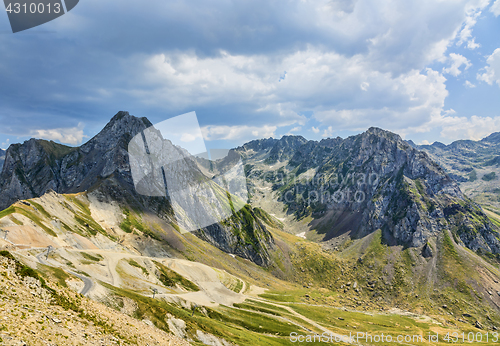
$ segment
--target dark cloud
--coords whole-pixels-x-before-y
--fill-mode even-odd
[[[288,126],[305,123],[304,113],[313,114],[326,125],[365,126],[370,120],[368,113],[387,114],[388,125],[397,113],[427,119],[432,112],[441,112],[447,93],[442,90],[444,80],[428,77],[425,67],[444,59],[445,53],[467,17],[485,5],[478,0],[447,2],[424,1],[386,2],[372,0],[302,1],[271,2],[262,0],[246,1],[119,1],[85,0],[65,16],[37,28],[13,35],[0,34],[0,111],[1,133],[13,136],[30,136],[34,131],[77,127],[82,122],[88,135],[96,132],[117,110],[127,110],[136,115],[149,117],[153,122],[188,111],[196,110],[202,125],[227,126]],[[422,121],[414,118],[397,126],[416,126]],[[358,119],[337,119],[340,111]],[[166,63],[150,62],[161,55]],[[408,80],[413,83],[414,89],[405,87]],[[411,110],[420,106],[423,112]],[[286,70],[286,78],[279,82]]]

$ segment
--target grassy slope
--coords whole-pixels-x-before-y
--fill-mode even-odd
[[[177,305],[153,300],[131,291],[107,285],[113,299],[128,297],[137,302],[139,308],[134,315],[138,318],[148,317],[160,328],[168,330],[162,317],[166,312],[185,320],[192,334],[200,329],[239,344],[288,344],[286,334],[293,331],[305,334],[305,328],[321,333],[322,331],[304,319],[291,313],[288,308],[335,332],[360,331],[372,333],[406,331],[424,334],[436,327],[430,321],[418,322],[413,318],[390,314],[365,314],[395,306],[417,313],[426,313],[441,323],[444,329],[478,332],[472,325],[477,319],[485,326],[500,325],[500,320],[489,304],[481,287],[482,276],[474,269],[479,265],[485,266],[485,262],[467,250],[457,247],[450,235],[437,239],[432,246],[436,253],[435,257],[425,260],[415,250],[385,245],[380,231],[360,240],[352,242],[340,253],[323,250],[320,245],[296,237],[282,231],[277,223],[275,228],[268,225],[283,253],[282,257],[276,259],[276,268],[264,269],[242,258],[233,258],[190,234],[180,235],[174,230],[181,245],[176,246],[177,255],[218,268],[236,276],[244,283],[269,288],[268,292],[260,296],[261,300],[251,300],[234,307],[221,307],[203,312],[199,311],[191,312]],[[70,230],[88,236],[92,233],[87,228],[95,229],[94,222],[85,203],[76,201],[73,195],[67,198],[73,213],[89,222],[87,227],[78,222],[67,226]],[[47,225],[51,216],[35,201],[37,211],[31,210],[29,214],[14,208],[12,212],[2,212],[1,217],[10,217],[20,214]],[[149,218],[134,213],[132,225],[135,233],[144,227],[153,228]],[[46,275],[62,285],[66,278],[64,272],[45,270]],[[97,262],[101,259],[93,253],[87,260]],[[162,237],[162,228],[156,225],[154,229],[158,236]],[[498,273],[493,266],[486,266],[490,272],[498,277]],[[464,312],[471,314],[471,318],[461,317]],[[229,283],[237,291],[239,283]],[[339,310],[342,307],[360,312]],[[272,274],[279,274],[283,280],[278,279]],[[20,206],[23,211],[30,207]],[[101,228],[98,232],[107,232]]]

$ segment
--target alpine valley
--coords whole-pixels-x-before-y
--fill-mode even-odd
[[[419,146],[393,133],[375,127],[349,138],[330,138],[315,142],[298,136],[254,140],[230,151],[226,158],[214,161],[201,158],[192,159],[193,176],[212,184],[214,190],[229,194],[212,178],[229,170],[241,157],[249,193],[246,201],[233,197],[238,206],[227,219],[193,232],[185,232],[168,198],[142,196],[135,191],[127,148],[132,138],[153,125],[148,120],[119,111],[97,136],[77,148],[35,138],[0,152],[0,343],[11,345],[294,345],[292,335],[329,335],[328,343],[374,345],[366,336],[392,335],[383,345],[397,345],[397,335],[421,336],[405,344],[428,345],[448,345],[455,335],[474,335],[476,344],[494,345],[500,323],[500,162],[500,132],[481,140]],[[211,213],[211,206],[221,201],[207,200],[202,213]],[[180,153],[184,151],[165,138],[164,145]],[[429,341],[429,335],[439,334],[439,342]],[[309,344],[320,345],[326,340],[314,339]]]

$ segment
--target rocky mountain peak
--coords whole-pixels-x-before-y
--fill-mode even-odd
[[[278,192],[279,198],[286,206],[287,211],[299,218],[312,214],[315,219],[310,226],[327,240],[349,233],[351,237],[362,237],[382,228],[385,238],[395,243],[416,247],[423,246],[429,238],[437,235],[447,229],[471,249],[500,253],[500,237],[482,210],[462,193],[458,185],[441,166],[431,159],[428,154],[413,147],[398,135],[388,131],[373,127],[358,135],[329,142],[330,146],[322,146],[321,142],[309,141],[288,152],[293,154],[291,158],[274,147],[265,163],[272,165],[274,161],[269,159],[288,160],[281,173],[295,176],[294,183],[277,182],[272,189]],[[307,172],[308,178],[300,178],[301,174]],[[282,154],[273,156],[273,151]]]
[[[432,143],[432,146],[438,148],[442,149],[446,147],[446,145],[445,144],[438,141],[436,141]]]
[[[87,153],[94,149],[104,150],[108,150],[118,146],[126,150],[129,141],[133,136],[146,128],[152,126],[151,122],[146,117],[140,118],[131,115],[125,111],[120,111],[115,115],[99,133],[86,143],[81,146],[81,150],[86,153]]]
[[[85,191],[101,180],[105,179],[113,174],[132,185],[128,162],[127,145],[131,138],[144,129],[152,125],[146,118],[138,118],[126,112],[118,112],[100,132],[86,143],[79,147],[70,147],[50,141],[35,139],[31,139],[21,144],[12,144],[6,152],[4,167],[0,175],[0,209],[4,209],[17,200],[41,196],[50,189],[60,193],[71,193]]]
[[[382,138],[392,142],[396,142],[403,146],[404,147],[410,146],[407,142],[402,139],[400,135],[397,134],[390,131],[386,130],[376,127],[371,127],[367,130],[359,135],[353,137],[356,137],[361,136],[362,138],[367,137],[371,137]]]
[[[252,150],[256,151],[263,150],[267,150],[273,147],[274,145],[278,140],[271,137],[264,139],[253,140],[241,146],[236,149],[238,151]]]
[[[482,139],[481,142],[487,142],[496,144],[500,144],[500,132],[496,132],[489,135],[489,136]]]
[[[116,203],[122,207],[145,211],[154,214],[164,221],[180,225],[190,218],[182,219],[176,218],[170,199],[162,195],[142,193],[137,190],[133,180],[128,151],[129,144],[134,137],[152,125],[146,118],[139,118],[131,115],[127,112],[118,112],[100,132],[86,143],[76,148],[64,146],[53,142],[32,139],[21,144],[12,145],[7,152],[5,166],[0,177],[0,210],[5,209],[17,201],[39,197],[52,190],[60,194],[86,192],[98,196],[100,200]],[[213,218],[217,222],[221,222],[198,232],[199,236],[221,249],[251,260],[260,265],[268,265],[270,261],[269,251],[274,247],[272,237],[250,206],[238,213],[234,212],[232,219],[223,223],[221,219]],[[193,188],[193,193],[199,192],[199,185],[184,182],[205,182],[203,189],[203,200],[208,202],[199,204],[193,213],[204,215],[214,213],[213,204],[227,202],[227,195],[220,192],[221,187],[203,175],[193,162],[189,170],[172,170],[182,184],[183,191]],[[153,142],[149,142],[149,149],[155,152],[176,157],[182,149],[173,146],[169,140],[158,136]],[[184,216],[188,208],[194,208],[188,203],[182,203],[183,194],[177,193],[175,202],[186,207],[179,212]],[[248,248],[244,240],[250,237],[254,239],[252,247]],[[182,185],[167,185],[172,194]],[[228,159],[240,158],[232,153]],[[222,201],[218,200],[219,195],[226,198]]]
[[[286,135],[277,141],[272,148],[268,157],[266,160],[267,163],[271,164],[275,162],[287,160],[291,158],[297,149],[309,141],[301,136],[290,135]]]
[[[341,137],[338,137],[334,138],[328,138],[322,139],[319,143],[320,146],[333,148],[334,147],[340,144],[343,140]]]

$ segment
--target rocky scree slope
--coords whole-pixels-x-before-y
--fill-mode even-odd
[[[39,345],[46,344],[69,345],[172,345],[191,345],[184,340],[113,309],[104,305],[81,296],[64,287],[49,284],[39,276],[37,272],[21,264],[9,252],[4,251],[0,253],[0,314],[9,317],[0,321],[0,345]]]
[[[261,144],[252,142],[237,149],[248,160],[247,169],[253,179],[265,179],[273,184],[273,188],[289,214],[294,214],[298,219],[313,216],[310,226],[326,240],[347,234],[352,238],[361,238],[379,229],[383,230],[385,239],[389,243],[417,247],[425,246],[429,238],[446,230],[450,230],[458,242],[475,251],[479,249],[492,253],[500,253],[500,243],[498,231],[479,206],[464,195],[457,184],[445,171],[424,152],[416,149],[393,133],[376,128],[371,128],[362,134],[344,139],[338,138],[319,141],[304,141],[299,136],[294,143],[303,143],[284,157],[281,167],[272,174],[251,174],[257,164],[257,159],[271,162],[280,157],[270,155],[284,145],[277,141],[272,148],[263,153]]]

